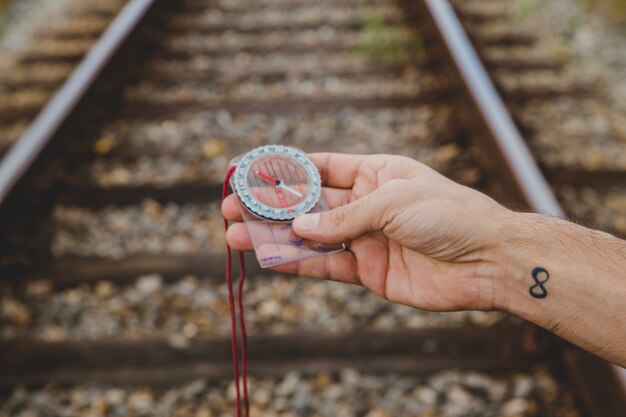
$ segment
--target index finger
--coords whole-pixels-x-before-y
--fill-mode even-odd
[[[352,201],[352,195],[350,190],[341,189],[335,188],[323,187],[323,194],[330,208],[338,207],[347,204]],[[235,194],[230,194],[223,201],[221,207],[222,215],[230,221],[244,221],[241,212],[240,205]]]
[[[352,188],[363,164],[371,155],[340,154],[342,153],[312,153],[308,155],[320,172],[322,183],[326,186],[338,188]]]

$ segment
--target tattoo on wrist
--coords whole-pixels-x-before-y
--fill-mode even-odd
[[[535,283],[529,288],[529,292],[532,297],[540,299],[545,298],[548,294],[548,292],[544,285],[549,279],[549,274],[547,270],[541,267],[535,267],[532,271],[531,275]]]

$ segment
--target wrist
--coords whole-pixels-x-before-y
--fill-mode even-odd
[[[588,229],[564,220],[534,214],[522,213],[512,215],[504,227],[497,262],[501,267],[501,276],[495,281],[497,286],[496,307],[543,327],[582,347],[617,363],[623,363],[626,356],[626,326],[622,319],[626,313],[626,278],[623,273],[626,262],[626,243],[608,234]],[[534,272],[539,268],[543,268],[543,272],[537,276]]]
[[[587,286],[593,286],[593,282],[590,278],[596,276],[608,276],[607,264],[597,262],[605,256],[598,249],[597,242],[616,239],[605,233],[588,229],[565,220],[533,213],[520,213],[510,212],[502,229],[498,246],[497,260],[499,275],[497,279],[497,297],[496,308],[516,315],[536,323],[544,321],[553,315],[564,317],[563,313],[575,306],[579,307],[591,300],[596,292],[589,289],[588,296],[583,296]]]
[[[531,274],[535,268],[547,269],[545,258],[545,249],[540,249],[551,234],[548,230],[548,223],[553,219],[534,213],[523,213],[510,211],[500,223],[500,232],[498,236],[494,263],[498,265],[498,275],[495,284],[496,290],[495,308],[528,319],[534,307],[531,302],[533,297],[528,292],[532,281]]]

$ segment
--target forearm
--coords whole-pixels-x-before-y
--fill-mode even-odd
[[[533,214],[516,214],[512,215],[502,234],[503,244],[498,255],[503,268],[496,284],[498,307],[539,325],[586,349],[621,365],[626,367],[626,242],[605,233],[591,230],[566,221]]]

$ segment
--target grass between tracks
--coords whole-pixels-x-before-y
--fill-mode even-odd
[[[371,13],[366,9],[361,11],[360,21],[364,37],[364,41],[357,47],[355,53],[367,56],[387,64],[397,64],[412,58],[419,57],[424,51],[424,47],[423,40],[417,36],[411,36],[407,39],[399,29],[393,26]]]

